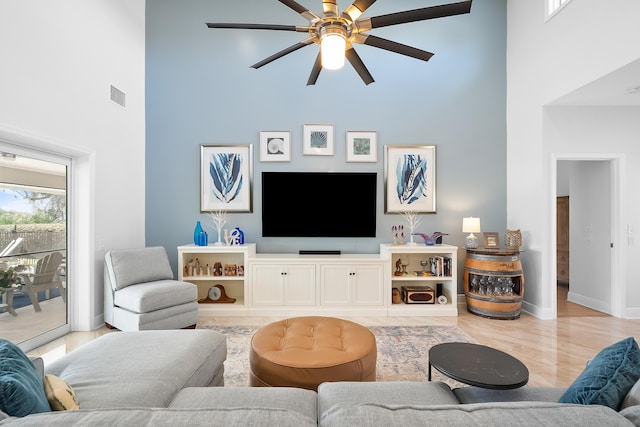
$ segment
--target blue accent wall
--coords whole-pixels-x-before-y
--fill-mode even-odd
[[[369,31],[374,35],[435,53],[429,63],[368,46],[354,45],[376,82],[365,86],[348,62],[341,71],[322,71],[315,86],[305,86],[319,47],[313,44],[256,70],[249,66],[307,37],[305,33],[251,30],[207,29],[205,22],[239,22],[304,25],[308,22],[277,0],[239,0],[229,1],[193,0],[155,0],[146,2],[146,245],[165,245],[176,271],[176,246],[191,242],[196,221],[201,220],[213,243],[216,239],[208,214],[200,212],[200,145],[205,144],[253,144],[253,213],[231,213],[227,227],[241,227],[247,242],[256,242],[259,252],[297,252],[301,249],[337,249],[347,253],[377,253],[380,243],[392,241],[391,226],[404,222],[398,214],[384,214],[384,146],[435,145],[437,163],[436,192],[437,214],[424,214],[418,231],[430,234],[436,231],[447,232],[443,242],[463,247],[462,217],[480,216],[483,231],[498,231],[502,238],[506,225],[506,0],[474,0],[470,14],[399,25]],[[309,171],[365,171],[378,173],[377,238],[348,239],[261,238],[261,171]],[[335,128],[335,154],[331,156],[303,156],[302,151],[303,124],[333,124]],[[259,162],[259,132],[271,130],[291,132],[291,162]],[[346,131],[377,131],[377,163],[346,163]],[[363,16],[373,16],[447,3],[434,1],[400,0],[378,0]],[[321,0],[298,1],[318,14],[322,7]],[[340,11],[350,3],[339,2]]]

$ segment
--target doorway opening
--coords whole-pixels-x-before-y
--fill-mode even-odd
[[[556,254],[556,278],[553,282],[557,317],[565,316],[610,315],[620,318],[623,305],[621,279],[619,238],[617,231],[621,222],[620,158],[606,155],[569,155],[556,158],[556,187],[555,191],[556,237],[554,250]],[[561,218],[564,209],[568,212],[565,218]]]

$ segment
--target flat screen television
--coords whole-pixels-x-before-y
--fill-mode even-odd
[[[372,172],[262,172],[262,237],[376,237],[377,174]]]

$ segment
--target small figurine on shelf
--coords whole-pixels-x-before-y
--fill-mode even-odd
[[[394,276],[403,276],[402,265],[402,260],[400,259],[398,259],[395,264],[396,269],[394,273]]]
[[[190,259],[187,263],[187,276],[193,276],[195,271],[196,265],[195,261],[192,259]]]
[[[225,264],[224,268],[224,272],[225,276],[236,276],[237,274],[237,266],[234,264]]]
[[[399,289],[394,287],[393,289],[392,287],[392,304],[398,304],[402,303],[401,294]]]
[[[213,275],[216,276],[222,276],[223,272],[222,270],[222,266],[221,262],[216,261],[214,264],[213,270],[214,268]]]

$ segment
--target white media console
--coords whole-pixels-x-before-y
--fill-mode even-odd
[[[256,253],[256,244],[233,246],[198,246],[191,244],[178,247],[178,279],[199,285],[200,312],[218,316],[292,316],[313,315],[336,316],[457,316],[457,247],[449,245],[402,245],[380,244],[380,254],[343,254],[337,255]],[[392,298],[393,289],[432,289],[434,297],[426,303],[418,298],[416,302],[406,303]],[[234,303],[212,302],[207,293],[215,285],[223,285],[227,297],[235,299]],[[432,271],[432,264],[436,275],[423,275],[422,271]],[[216,273],[214,267],[217,262],[222,269]]]

